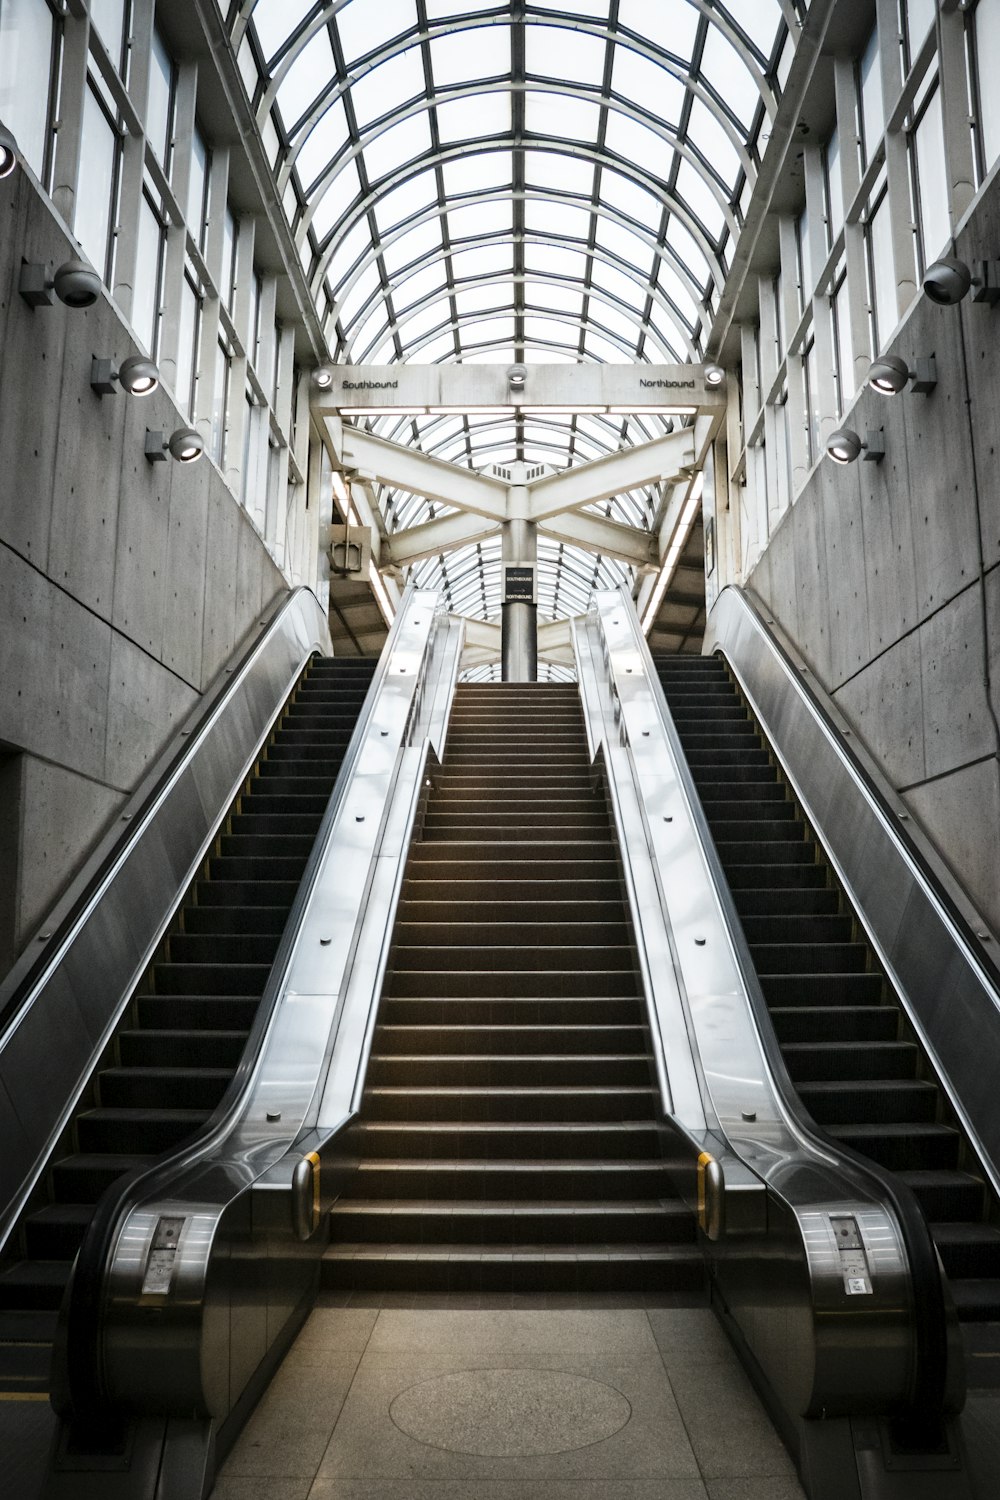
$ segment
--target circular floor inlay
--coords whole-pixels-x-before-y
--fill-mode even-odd
[[[605,1440],[623,1428],[632,1416],[630,1404],[621,1392],[601,1382],[561,1370],[531,1369],[463,1370],[423,1381],[402,1392],[390,1405],[390,1417],[399,1430],[423,1443],[451,1451],[494,1457],[534,1456],[571,1451]]]

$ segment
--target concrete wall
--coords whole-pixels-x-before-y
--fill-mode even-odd
[[[886,458],[881,464],[859,461],[845,469],[823,459],[776,531],[747,582],[763,597],[902,794],[993,928],[1000,934],[1000,781],[997,683],[1000,676],[1000,312],[968,299],[958,307],[937,307],[921,295],[913,305],[891,348],[905,359],[934,354],[939,384],[929,397],[908,392],[889,400],[865,389],[843,422],[864,436],[867,427],[884,427]],[[968,261],[996,254],[1000,236],[1000,181],[974,207],[958,240],[958,253]]]
[[[164,390],[148,398],[95,397],[88,382],[93,354],[120,360],[136,351],[121,317],[107,297],[85,312],[55,305],[32,312],[16,292],[22,258],[58,267],[75,249],[24,171],[0,183],[0,952],[0,974],[7,968],[144,769],[270,600],[286,586],[257,533],[207,457],[192,466],[146,462],[143,450],[145,428],[174,430],[183,420]]]

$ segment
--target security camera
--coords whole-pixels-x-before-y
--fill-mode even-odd
[[[17,162],[19,152],[16,140],[12,133],[0,123],[0,179],[11,175]]]
[[[923,280],[923,288],[930,300],[940,305],[954,305],[963,299],[969,292],[973,279],[970,269],[964,262],[954,257],[944,257],[934,262],[926,269]]]
[[[99,298],[102,286],[101,279],[96,272],[82,261],[74,258],[69,260],[59,267],[53,279],[53,287],[58,298],[66,305],[72,308],[87,308],[95,304]]]

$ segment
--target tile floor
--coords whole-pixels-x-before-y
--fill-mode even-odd
[[[710,1310],[697,1307],[342,1307],[320,1300],[221,1472],[212,1500],[662,1500],[804,1500],[792,1465]]]

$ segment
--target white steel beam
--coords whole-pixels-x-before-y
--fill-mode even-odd
[[[501,481],[465,470],[452,463],[427,456],[415,450],[359,430],[344,427],[342,461],[346,467],[371,473],[378,481],[423,497],[497,520],[505,520],[507,513],[507,486]]]
[[[695,446],[693,429],[685,428],[657,439],[535,481],[530,488],[530,519],[538,521],[657,482],[678,476],[694,462]]]
[[[566,665],[573,665],[574,659],[570,622],[567,618],[543,623],[538,627],[538,655],[540,659]]]
[[[383,538],[381,550],[381,565],[401,567],[444,552],[497,535],[500,523],[477,514],[460,512],[400,530]]]
[[[659,560],[657,553],[655,536],[641,528],[633,527],[587,512],[565,512],[559,518],[541,522],[538,528],[542,534],[559,541],[639,567],[656,566]]]

